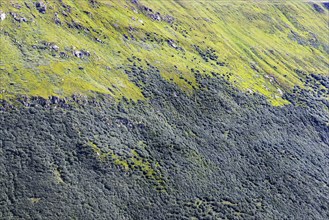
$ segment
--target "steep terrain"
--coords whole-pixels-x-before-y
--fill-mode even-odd
[[[72,0],[32,1],[7,0],[0,3],[0,86],[0,219],[329,219],[329,213],[329,39],[329,3],[292,1],[155,1],[130,1]]]
[[[0,2],[0,9],[5,16],[1,23],[1,54],[5,54],[1,60],[1,81],[4,87],[0,94],[2,99],[9,99],[23,94],[47,98],[51,95],[65,97],[80,93],[91,95],[90,91],[108,94],[118,98],[123,96],[136,100],[144,98],[140,90],[125,74],[125,65],[132,64],[146,66],[150,64],[158,68],[162,77],[177,84],[187,92],[198,86],[195,79],[195,72],[206,75],[213,73],[224,76],[237,87],[246,92],[257,92],[264,95],[275,105],[281,105],[288,102],[282,100],[282,94],[297,85],[302,86],[304,77],[301,73],[327,74],[329,45],[328,34],[328,6],[314,3],[304,3],[297,1],[280,2],[264,1],[259,2],[247,1],[232,2],[222,1],[95,1],[88,0],[78,1],[71,0],[51,1],[25,1],[12,0]]]

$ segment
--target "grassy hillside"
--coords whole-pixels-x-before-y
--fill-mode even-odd
[[[5,0],[0,3],[0,219],[41,219],[196,220],[228,219],[233,220],[276,219],[329,219],[329,42],[328,37],[329,3],[292,1],[249,1],[115,0],[111,1],[91,0]]]
[[[7,16],[0,22],[1,54],[0,71],[1,90],[0,99],[10,100],[20,95],[45,97],[53,96],[66,97],[74,94],[91,95],[95,92],[110,95],[118,99],[124,96],[129,99],[138,100],[145,99],[140,88],[126,75],[127,66],[133,65],[146,67],[150,65],[156,66],[164,79],[175,83],[188,94],[198,87],[195,74],[212,75],[222,75],[240,90],[247,92],[255,92],[265,95],[273,105],[281,105],[288,102],[281,97],[283,93],[289,91],[296,85],[303,87],[307,74],[328,75],[329,42],[328,37],[328,11],[322,3],[306,3],[297,1],[271,2],[238,1],[233,3],[226,1],[159,1],[151,0],[147,1],[57,0],[40,1],[24,0],[12,0],[0,2],[0,12]]]

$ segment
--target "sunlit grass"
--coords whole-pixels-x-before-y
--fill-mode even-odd
[[[314,11],[311,4],[293,1],[282,4],[271,4],[270,2],[256,3],[252,1],[242,1],[231,3],[224,1],[138,1],[155,12],[159,11],[162,16],[171,15],[176,19],[173,25],[163,21],[154,21],[136,9],[136,5],[121,1],[100,1],[97,7],[93,8],[87,0],[78,1],[64,0],[65,8],[57,1],[48,1],[48,8],[46,14],[39,13],[30,1],[31,10],[25,6],[23,1],[18,0],[11,2],[20,4],[22,9],[17,9],[8,1],[0,3],[0,10],[7,13],[7,18],[1,22],[1,64],[1,89],[0,98],[9,99],[21,94],[45,97],[55,95],[63,97],[79,93],[88,95],[94,92],[109,94],[119,99],[123,96],[135,100],[144,99],[141,90],[129,80],[123,69],[130,63],[127,59],[134,56],[142,60],[137,64],[146,67],[146,62],[157,67],[164,78],[177,84],[189,94],[197,85],[194,74],[191,69],[199,70],[202,75],[212,72],[223,75],[232,75],[229,79],[233,85],[244,91],[258,92],[265,95],[274,106],[288,103],[281,98],[281,91],[286,91],[297,85],[303,85],[295,70],[301,70],[307,73],[328,74],[328,54],[323,48],[328,45],[328,11],[322,14]],[[217,52],[219,62],[225,62],[226,66],[218,66],[215,61],[205,62],[192,45],[199,45],[201,49],[212,48]],[[60,58],[59,53],[46,49],[34,49],[34,45],[41,45],[43,41],[58,45],[61,52],[65,52],[70,58]],[[300,45],[289,37],[292,31],[304,40],[316,39],[320,46],[316,48],[309,45]],[[80,59],[73,56],[73,50],[90,50],[91,56],[85,59]],[[8,13],[13,12],[28,19],[28,23],[15,21]],[[184,51],[176,50],[167,44],[167,39],[173,39]],[[155,41],[145,40],[146,33],[157,33]],[[67,27],[74,22],[82,26],[80,30]],[[55,12],[63,25],[56,25],[54,21]],[[156,42],[162,39],[162,43]],[[99,39],[102,43],[95,41]],[[124,33],[128,38],[124,38]]]

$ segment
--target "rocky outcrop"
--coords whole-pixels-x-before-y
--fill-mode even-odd
[[[35,4],[36,8],[40,13],[45,14],[47,10],[47,5],[42,1],[37,2]]]
[[[20,22],[27,22],[28,21],[27,18],[24,17],[14,12],[10,12],[10,14],[14,19],[15,21]]]
[[[3,13],[1,10],[0,13],[0,21],[2,21],[6,19],[6,13]]]
[[[83,50],[76,50],[73,52],[74,56],[75,56],[79,58],[90,57],[91,55],[89,51]]]

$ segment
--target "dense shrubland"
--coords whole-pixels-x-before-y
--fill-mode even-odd
[[[26,218],[41,219],[82,219],[219,219],[223,218],[234,219],[325,219],[329,217],[328,190],[329,117],[327,99],[317,100],[312,95],[304,96],[301,91],[286,95],[293,104],[282,107],[273,107],[262,97],[256,94],[244,94],[235,89],[221,77],[196,77],[201,89],[188,95],[175,85],[163,79],[154,66],[147,69],[131,67],[127,72],[131,80],[141,87],[147,100],[135,102],[124,99],[119,103],[101,94],[95,94],[93,99],[86,100],[76,97],[62,101],[36,99],[27,101],[29,106],[10,108],[7,104],[1,113],[1,194],[1,218],[10,219]],[[329,79],[321,77],[319,83]],[[313,75],[312,80],[319,78]]]

